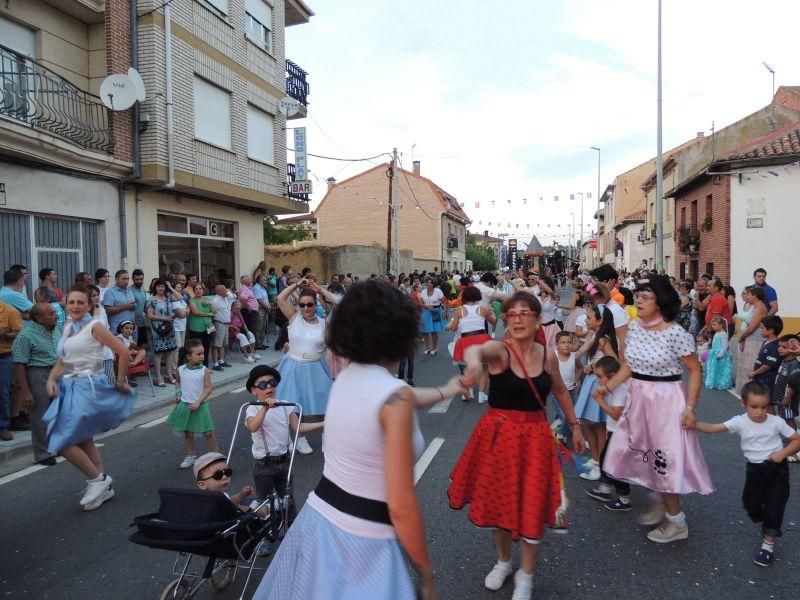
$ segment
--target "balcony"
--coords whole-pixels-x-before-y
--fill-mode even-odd
[[[447,247],[449,250],[458,249],[458,238],[454,236],[449,236],[447,240]]]
[[[293,199],[305,202],[309,202],[310,196],[309,194],[296,194],[291,192],[288,186],[288,183],[296,181],[296,168],[294,164],[288,162],[287,167],[287,196]]]
[[[307,115],[308,97],[310,93],[310,87],[307,78],[307,72],[291,61],[286,59],[286,74],[285,91],[288,96],[298,101],[302,106],[300,110],[293,118],[303,118]]]
[[[687,254],[696,254],[699,252],[700,244],[700,233],[696,226],[683,226],[678,231],[678,245],[682,253]]]
[[[101,102],[99,97],[79,89],[59,75],[0,45],[0,117],[13,120],[27,127],[45,132],[85,149],[109,155],[113,155],[114,143],[109,121],[109,111]]]

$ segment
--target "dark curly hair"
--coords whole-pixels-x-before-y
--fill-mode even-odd
[[[372,364],[387,361],[393,362],[410,355],[414,351],[419,327],[419,313],[408,297],[396,287],[378,279],[370,279],[354,283],[333,312],[327,330],[327,345],[336,354],[357,363]]]
[[[666,321],[670,322],[674,321],[681,309],[681,302],[678,294],[667,277],[649,272],[646,277],[637,281],[637,291],[647,290],[653,292],[656,297],[656,302],[662,317]]]
[[[462,303],[473,302],[478,302],[482,299],[482,295],[479,289],[472,287],[467,287],[462,293]]]

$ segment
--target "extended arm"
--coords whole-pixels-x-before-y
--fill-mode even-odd
[[[723,433],[728,431],[726,425],[719,423],[720,424],[715,424],[700,422],[698,422],[694,425],[697,430],[708,434]]]

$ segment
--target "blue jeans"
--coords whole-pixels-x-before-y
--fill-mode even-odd
[[[11,355],[0,358],[0,430],[9,428],[10,422],[10,396],[13,362],[13,357]]]

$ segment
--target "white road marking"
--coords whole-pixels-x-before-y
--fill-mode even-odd
[[[246,391],[246,387],[244,386],[243,386],[232,390],[231,394],[232,393],[240,393]]]
[[[732,388],[726,391],[738,399],[741,400],[741,396],[740,395],[735,389]]]
[[[151,428],[165,422],[169,416],[167,415],[156,419],[145,423],[138,426],[140,428]]]
[[[431,407],[428,412],[435,414],[442,414],[447,412],[453,399],[449,398],[441,401]]]
[[[38,464],[26,468],[14,473],[5,476],[0,479],[0,485],[6,484],[43,469],[47,468],[47,466]]]
[[[414,483],[416,485],[423,475],[446,440],[441,437],[436,437],[426,449],[421,457],[414,466]]]

